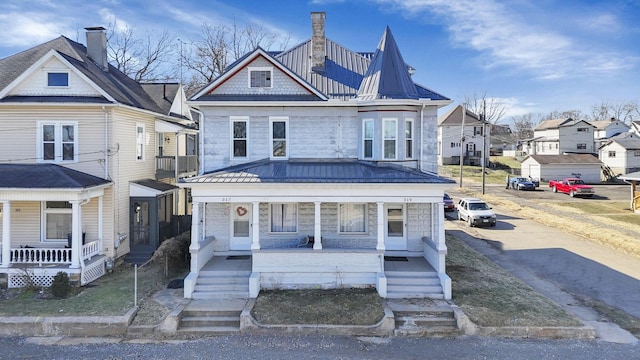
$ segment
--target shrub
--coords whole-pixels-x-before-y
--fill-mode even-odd
[[[70,292],[72,287],[70,281],[68,274],[64,272],[59,272],[55,275],[50,288],[50,290],[53,296],[57,298],[63,298],[67,296]]]

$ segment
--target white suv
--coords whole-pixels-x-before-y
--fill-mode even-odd
[[[492,209],[485,201],[475,198],[461,198],[457,204],[458,220],[466,220],[468,226],[488,225],[494,227],[496,226],[496,215]]]

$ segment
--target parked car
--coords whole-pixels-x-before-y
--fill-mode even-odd
[[[534,190],[536,189],[536,185],[534,182],[527,178],[523,177],[515,177],[510,179],[510,186],[512,189],[521,190]]]
[[[458,216],[458,220],[465,220],[470,227],[474,226],[487,225],[494,227],[496,226],[496,215],[490,206],[485,201],[475,198],[461,198],[457,204]]]
[[[586,184],[582,179],[576,178],[565,178],[561,180],[552,180],[549,182],[549,186],[554,193],[559,192],[568,194],[572,197],[582,196],[585,197],[592,197],[595,193],[595,192],[592,186]]]
[[[452,199],[449,195],[445,193],[443,197],[444,206],[444,210],[445,212],[454,211],[455,209],[455,205]]]

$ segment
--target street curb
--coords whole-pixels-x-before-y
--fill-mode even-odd
[[[251,310],[255,303],[255,299],[250,299],[241,313],[240,320],[240,332],[248,334],[286,334],[309,335],[326,335],[367,336],[392,336],[395,329],[395,318],[393,313],[387,305],[383,305],[384,315],[382,319],[377,323],[372,325],[341,325],[307,324],[273,325],[259,323],[251,314]]]
[[[89,337],[112,336],[121,336],[126,334],[128,327],[138,310],[137,308],[132,308],[125,315],[119,316],[80,316],[58,317],[23,316],[17,317],[0,317],[0,336],[72,336]]]

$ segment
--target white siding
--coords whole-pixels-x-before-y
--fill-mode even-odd
[[[303,87],[262,57],[260,57],[253,61],[222,84],[215,89],[215,94],[238,94],[277,95],[301,95],[310,94],[308,90]],[[272,76],[272,88],[250,88],[248,80],[249,76],[249,67],[265,67],[273,69]]]
[[[12,90],[9,95],[14,95],[37,96],[41,95],[78,96],[96,96],[100,95],[92,86],[74,72],[69,69],[67,66],[57,59],[53,58],[42,67],[34,72],[31,76],[25,79]],[[69,87],[47,87],[47,74],[50,72],[68,72]]]

